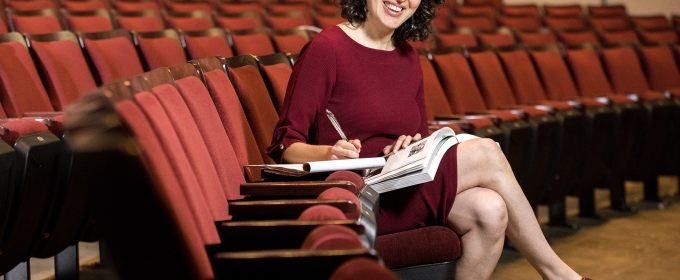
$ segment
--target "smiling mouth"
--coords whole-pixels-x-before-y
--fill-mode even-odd
[[[401,7],[397,6],[390,3],[384,2],[385,6],[390,10],[397,13],[402,11],[404,9]]]

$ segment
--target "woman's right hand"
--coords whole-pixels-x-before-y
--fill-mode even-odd
[[[361,143],[359,139],[347,140],[349,141],[341,140],[337,141],[334,146],[331,147],[330,154],[330,160],[346,159],[350,159],[359,158],[359,154],[361,150]]]

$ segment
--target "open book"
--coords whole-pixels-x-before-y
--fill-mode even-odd
[[[413,144],[389,157],[379,174],[371,174],[365,178],[365,183],[371,186],[377,193],[382,193],[427,182],[432,181],[443,156],[449,148],[461,142],[478,137],[470,134],[460,134],[456,135],[452,129],[446,127],[436,131],[429,136]]]
[[[448,149],[460,142],[479,137],[468,134],[462,134],[456,135],[452,129],[445,127],[399,151],[387,159],[380,157],[340,160],[334,160],[310,162],[302,164],[283,164],[263,165],[262,172],[267,173],[295,177],[300,177],[319,172],[330,172],[340,170],[365,170],[369,171],[364,179],[366,184],[371,186],[378,194],[426,182],[433,180],[439,164],[443,156]]]

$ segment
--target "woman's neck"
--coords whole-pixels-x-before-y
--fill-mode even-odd
[[[372,22],[368,20],[358,27],[354,27],[350,24],[346,23],[341,26],[350,37],[360,44],[369,48],[390,51],[395,49],[395,46],[392,37],[394,30],[386,30],[370,23]]]

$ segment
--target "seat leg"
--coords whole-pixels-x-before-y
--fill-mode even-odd
[[[554,227],[563,227],[573,229],[578,229],[578,225],[574,223],[568,223],[566,219],[566,204],[564,200],[558,202],[550,204],[549,207],[549,221],[548,225]]]
[[[29,261],[25,261],[27,262],[22,262],[20,263],[6,274],[5,273],[4,279],[7,280],[29,280],[30,278],[30,268]]]
[[[57,254],[54,258],[55,266],[55,279],[60,280],[79,280],[79,259],[78,248],[77,244],[68,247],[62,251]]]
[[[595,203],[595,199],[594,190],[584,192],[579,195],[579,217],[596,218],[601,218],[596,214]]]
[[[629,212],[636,212],[636,209],[633,207],[628,205],[626,201],[625,181],[621,180],[616,180],[609,189],[610,189],[610,196],[611,208],[618,211]]]

